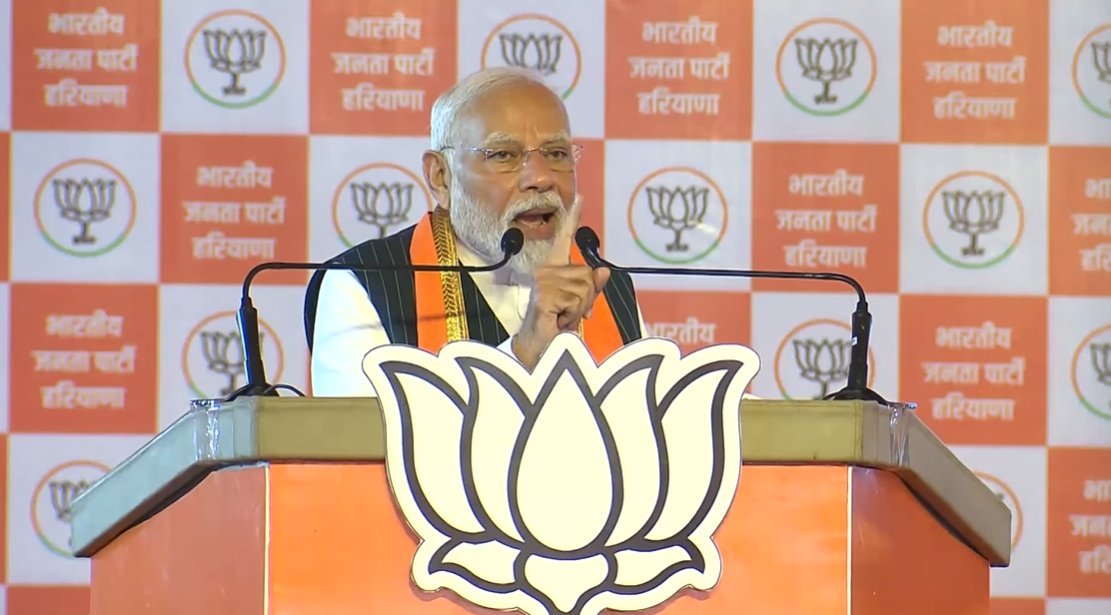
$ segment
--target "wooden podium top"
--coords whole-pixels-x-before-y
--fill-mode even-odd
[[[386,436],[380,408],[373,398],[244,397],[227,404],[212,400],[195,400],[188,412],[87,489],[73,502],[71,546],[75,555],[88,558],[127,529],[153,515],[185,493],[214,469],[275,461],[383,461]],[[1010,560],[1011,512],[920,420],[912,410],[858,401],[792,401],[747,399],[742,404],[742,455],[744,464],[841,464],[879,468],[895,472],[962,540],[994,566],[1007,566]]]

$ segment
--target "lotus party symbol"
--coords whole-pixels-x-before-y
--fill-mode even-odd
[[[210,315],[195,326],[185,340],[182,358],[183,371],[186,383],[197,398],[208,399],[227,396],[239,388],[245,370],[243,346],[234,312],[226,311]],[[277,382],[284,372],[284,357],[281,341],[269,323],[259,320],[259,339],[264,365]]]
[[[36,222],[44,239],[58,250],[73,256],[97,256],[113,250],[125,240],[135,222],[136,198],[132,186],[121,172],[111,165],[99,160],[82,158],[65,161],[47,173],[40,182],[35,195],[35,212]]]
[[[408,168],[391,163],[379,162],[361,166],[344,177],[335,189],[332,198],[332,211],[335,230],[340,239],[346,246],[350,247],[369,238],[383,238],[394,230],[410,224],[430,209],[432,198],[420,177]]]
[[[833,382],[847,381],[849,363],[851,348],[851,339],[816,339],[796,338],[791,340],[794,351],[795,361],[799,369],[799,374],[803,379],[817,383],[820,389],[814,399],[820,399],[826,396]]]
[[[924,215],[924,223],[927,240],[936,254],[951,264],[964,268],[981,268],[990,266],[1007,257],[1016,247],[1023,231],[1023,210],[1017,194],[1007,182],[994,174],[978,171],[963,171],[947,177],[937,184],[927,199]]]
[[[1092,111],[1106,118],[1111,118],[1111,23],[1103,23],[1087,34],[1076,47],[1072,59],[1072,82],[1083,103]]]
[[[276,88],[284,75],[285,65],[285,51],[282,39],[276,29],[263,16],[244,10],[232,9],[216,12],[203,19],[193,30],[186,45],[186,68],[194,89],[208,101],[226,108],[241,108],[251,106],[267,98]]]
[[[1111,85],[1111,41],[1101,42],[1092,41],[1091,46],[1093,62],[1098,80]],[[1111,107],[1111,101],[1108,106]]]
[[[841,81],[851,77],[856,58],[858,39],[805,38],[799,37],[794,40],[797,51],[797,58],[804,78],[819,82],[823,89],[814,98],[815,104],[829,104],[836,103],[838,98],[829,91],[833,81]]]
[[[266,30],[247,31],[214,29],[207,29],[202,32],[204,39],[204,48],[213,69],[229,75],[230,83],[221,90],[225,96],[242,96],[248,92],[240,84],[240,75],[259,70],[265,53]]]
[[[802,322],[790,330],[782,339],[777,349],[774,361],[775,368],[774,375],[779,394],[786,399],[822,399],[847,383],[852,346],[850,327],[847,323],[827,318],[817,318]],[[878,365],[870,348],[868,358],[869,365]],[[877,370],[870,370],[868,386],[871,387]]]
[[[1111,387],[1111,343],[1091,343],[1089,346],[1093,368],[1096,374],[1096,378],[1098,382],[1107,386]]]
[[[817,19],[804,22],[796,27],[783,39],[778,52],[776,68],[778,82],[788,101],[803,112],[819,116],[830,116],[845,113],[855,108],[868,96],[874,83],[876,70],[876,57],[870,42],[864,32],[849,22],[838,19]]]
[[[57,519],[65,523],[71,523],[71,506],[74,499],[89,487],[89,482],[85,480],[74,481],[70,480],[53,480],[48,482],[51,503],[55,511]]]
[[[649,208],[653,217],[653,223],[675,233],[674,241],[666,245],[666,251],[685,252],[689,250],[689,246],[681,241],[682,232],[701,224],[706,213],[709,192],[709,188],[704,186],[671,187],[659,186],[650,186],[645,188]]]
[[[686,167],[666,167],[647,176],[636,188],[630,200],[628,216],[633,236],[639,247],[655,259],[669,263],[688,263],[702,259],[717,247],[726,229],[728,214],[723,193],[713,180],[701,171]]]
[[[377,239],[387,236],[387,228],[407,220],[412,206],[412,194],[415,186],[411,183],[402,183],[398,182],[373,184],[369,182],[353,182],[349,184],[352,205],[357,213],[358,220],[377,229]]]
[[[227,385],[219,390],[219,396],[227,396],[238,388],[237,380],[245,371],[245,360],[242,340],[237,330],[222,331],[214,330],[204,330],[200,332],[201,350],[210,371],[228,378]],[[260,331],[259,336],[260,346],[265,343],[265,334]]]
[[[579,337],[564,333],[555,339],[531,373],[506,353],[472,341],[451,342],[436,356],[413,347],[385,346],[368,352],[362,368],[380,396],[386,427],[388,476],[400,511],[421,539],[412,564],[412,579],[425,591],[447,588],[474,604],[496,609],[519,609],[529,614],[598,613],[604,609],[637,610],[659,605],[685,586],[711,589],[721,576],[721,559],[712,537],[731,504],[740,474],[740,406],[742,393],[758,369],[759,360],[752,350],[738,345],[715,345],[682,357],[673,341],[653,337],[629,344],[597,365]]]
[[[957,190],[949,191],[942,190],[943,212],[949,221],[949,229],[969,236],[969,245],[960,249],[963,256],[983,256],[984,250],[976,244],[979,236],[999,229],[999,224],[1005,210],[1005,191],[975,191],[965,192]]]
[[[53,179],[51,183],[53,187],[54,201],[62,218],[78,223],[81,231],[71,239],[75,245],[96,243],[97,238],[89,234],[91,224],[105,220],[109,217],[116,198],[117,181],[109,178]]]
[[[543,75],[551,88],[566,99],[577,84],[581,70],[581,58],[577,43],[568,28],[554,19],[545,15],[528,14],[511,17],[494,28],[484,44],[482,62],[482,67],[497,66],[507,66],[531,69]]]
[[[31,520],[34,531],[45,547],[55,554],[68,558],[72,556],[68,543],[72,518],[72,507],[74,500],[108,471],[109,467],[97,461],[77,460],[64,463],[55,467],[40,479],[33,493],[30,506]]]
[[[1098,328],[1087,335],[1075,349],[1071,363],[1071,378],[1074,389],[1083,407],[1095,415],[1105,419],[1111,419],[1111,323]]]
[[[559,62],[563,38],[562,34],[536,34],[498,33],[502,58],[506,65],[532,69],[547,76],[555,73]]]

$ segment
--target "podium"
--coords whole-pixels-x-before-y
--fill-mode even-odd
[[[384,429],[381,411],[373,398],[242,398],[230,403],[202,401],[83,493],[73,504],[71,545],[76,556],[91,558],[91,615],[186,614],[225,615],[491,613],[446,590],[428,594],[411,584],[410,567],[417,542],[393,503],[384,465]],[[910,410],[863,402],[745,400],[742,405],[742,467],[737,495],[713,539],[722,557],[721,579],[710,591],[684,589],[648,613],[842,614],[863,615],[988,614],[989,567],[1008,565],[1011,551],[1010,511]]]

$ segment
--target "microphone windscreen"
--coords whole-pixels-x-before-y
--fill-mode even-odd
[[[578,228],[575,234],[575,241],[585,259],[592,267],[596,267],[600,265],[599,255],[600,241],[595,231],[586,225]]]
[[[517,254],[523,249],[524,239],[523,232],[518,228],[514,227],[510,227],[503,235],[501,239],[501,248],[506,257],[511,257]]]

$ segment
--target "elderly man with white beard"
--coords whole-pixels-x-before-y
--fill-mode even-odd
[[[493,67],[470,75],[438,98],[432,107],[430,149],[423,154],[423,173],[436,206],[415,225],[387,237],[363,242],[330,260],[357,266],[424,264],[479,266],[497,263],[502,257],[500,238],[511,225],[520,229],[526,238],[523,249],[503,269],[487,273],[365,272],[331,271],[314,274],[306,292],[305,327],[312,355],[311,372],[314,396],[369,396],[375,394],[362,373],[362,359],[371,348],[389,343],[414,345],[434,353],[451,340],[470,339],[501,348],[531,370],[549,343],[561,332],[577,332],[599,362],[623,345],[641,337],[644,327],[631,281],[625,273],[588,267],[573,240],[583,205],[577,195],[576,173],[581,147],[572,141],[569,119],[561,99],[536,74],[518,69]]]

